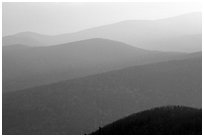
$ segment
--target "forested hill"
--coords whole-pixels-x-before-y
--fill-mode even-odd
[[[101,127],[96,131],[91,134],[95,135],[160,135],[184,135],[197,134],[201,135],[202,133],[202,110],[188,107],[178,106],[168,106],[166,107],[161,107],[155,108],[137,113],[124,118],[110,124],[102,128]]]

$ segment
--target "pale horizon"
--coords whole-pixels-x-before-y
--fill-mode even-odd
[[[193,3],[144,3],[139,2],[131,3],[20,3],[7,3],[3,2],[3,23],[2,21],[3,30],[2,35],[5,36],[12,35],[23,32],[32,32],[39,33],[45,35],[58,35],[66,33],[71,33],[96,27],[115,23],[128,20],[156,20],[168,18],[178,16],[185,14],[189,14],[197,12],[201,13],[201,5]],[[172,10],[173,7],[176,10]]]

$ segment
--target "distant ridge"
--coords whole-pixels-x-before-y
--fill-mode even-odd
[[[109,39],[126,43],[130,45],[138,47],[149,50],[175,51],[186,52],[195,52],[201,50],[201,42],[202,26],[201,13],[193,13],[191,14],[186,14],[178,16],[165,19],[153,20],[136,20],[122,21],[117,23],[96,27],[76,32],[52,36],[39,34],[30,32],[24,32],[17,34],[3,37],[3,45],[10,45],[21,44],[31,46],[45,46],[56,45],[82,40],[94,38],[98,37],[99,38]],[[190,43],[188,42],[189,37],[194,40]],[[172,42],[173,46],[167,41],[169,38]],[[159,43],[165,40],[168,44]],[[195,38],[194,35],[201,35]]]
[[[57,36],[67,34],[75,33],[80,32],[82,31],[91,29],[100,27],[102,26],[96,26],[98,27],[89,28],[82,30],[74,32],[66,33],[58,34],[54,35],[42,34],[38,32],[30,31],[24,31],[13,34],[5,35],[3,37],[18,35],[24,34],[27,35],[34,34],[32,35],[37,35],[52,36]],[[193,16],[198,19],[202,16],[202,13],[200,12],[191,12],[193,13],[178,14],[180,15],[165,17],[167,18],[161,18],[149,20],[144,20],[146,19],[140,20],[138,18],[138,21],[148,21],[146,22],[153,21],[162,20],[177,18],[177,17],[179,18],[181,16]],[[101,25],[104,26],[106,26],[115,24],[125,22],[130,22],[132,21],[133,22],[137,20],[124,20],[126,21],[122,21],[109,24],[105,25]]]

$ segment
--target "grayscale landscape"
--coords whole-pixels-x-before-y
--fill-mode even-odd
[[[121,4],[113,3],[88,3],[79,5],[71,3],[62,3],[58,4],[52,3],[3,3],[3,26],[2,49],[2,133],[5,135],[82,135],[86,134],[99,135],[130,135],[134,134],[143,135],[167,135],[202,134],[202,15],[200,11],[179,13],[173,11],[174,4],[169,4],[169,15],[164,16],[159,13],[160,18],[152,19],[144,19],[137,18],[137,4],[146,10],[145,5],[153,8],[148,10],[162,10],[152,6],[157,4],[134,3],[136,9],[134,13],[136,18],[125,19],[121,14],[121,19],[111,23],[111,15],[117,16],[109,8],[123,7],[126,8],[127,16],[132,7],[130,3]],[[41,26],[46,25],[46,21],[41,18],[48,21],[53,18],[57,18],[68,14],[70,21],[64,22],[71,31],[72,20],[80,25],[76,20],[83,17],[73,11],[84,12],[90,12],[93,17],[85,14],[81,14],[87,18],[87,22],[91,20],[96,22],[100,12],[105,10],[104,5],[110,13],[110,15],[100,17],[110,22],[103,25],[95,25],[75,31],[64,33],[48,34],[49,30],[58,31],[63,28],[57,25],[57,21],[52,23],[56,28],[41,29]],[[26,18],[26,16],[38,15],[36,20],[40,24],[30,23]],[[12,23],[13,17],[23,19]],[[51,12],[56,13],[48,17],[43,15]],[[81,27],[86,26],[86,20],[83,20]],[[97,13],[91,13],[90,7]],[[71,10],[71,13],[66,13],[65,10]],[[150,18],[150,14],[143,12]],[[29,31],[28,26],[33,26]],[[101,7],[101,9],[96,9],[96,7]],[[73,16],[77,18],[71,18]]]

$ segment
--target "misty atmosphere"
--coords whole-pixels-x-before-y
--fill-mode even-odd
[[[202,16],[200,4],[184,3],[95,3],[7,3],[3,2],[2,7],[2,120],[2,135],[9,135],[133,135],[202,135]]]

